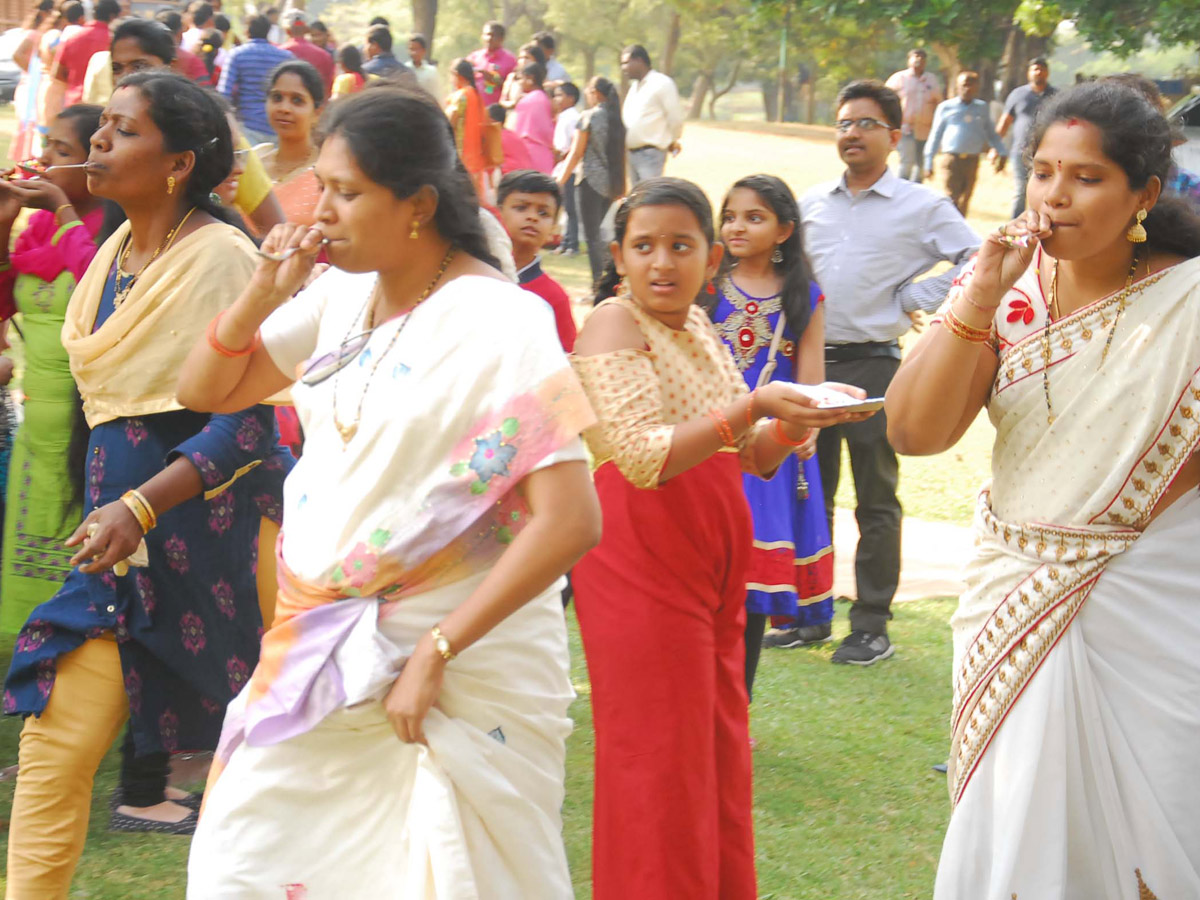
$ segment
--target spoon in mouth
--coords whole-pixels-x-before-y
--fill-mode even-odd
[[[280,253],[274,253],[258,248],[256,251],[259,256],[270,261],[282,262],[290,258],[297,253],[300,247],[292,247]],[[323,238],[320,242],[320,246],[327,246],[330,242],[328,238]]]
[[[88,163],[74,164],[54,165],[41,169],[24,164],[19,164],[18,168],[27,173],[34,175],[40,175],[50,171],[59,170],[83,168],[87,167]]]

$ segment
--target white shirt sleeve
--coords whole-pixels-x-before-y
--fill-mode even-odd
[[[279,370],[285,374],[297,378],[300,365],[310,358],[316,349],[320,325],[327,299],[327,288],[331,280],[329,272],[321,276],[308,288],[302,291],[273,312],[262,324],[260,333],[263,345]]]

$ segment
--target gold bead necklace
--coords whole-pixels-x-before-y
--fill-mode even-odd
[[[171,247],[176,237],[196,209],[192,207],[168,233],[149,259],[136,273],[130,274],[125,271],[124,267],[132,251],[132,231],[125,239],[117,255],[118,261],[114,281],[114,309],[121,306],[139,278],[154,261]],[[123,278],[127,279],[123,287],[121,282]]]

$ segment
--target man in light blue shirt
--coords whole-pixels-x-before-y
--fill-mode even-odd
[[[847,169],[838,180],[811,188],[800,201],[804,238],[816,281],[825,297],[826,377],[866,389],[869,397],[882,397],[900,364],[899,337],[911,328],[910,314],[939,308],[961,266],[976,252],[980,242],[948,199],[917,183],[899,178],[886,164],[901,135],[902,113],[898,94],[877,81],[854,81],[841,90],[837,102],[837,150]],[[855,558],[857,597],[849,613],[851,633],[833,655],[833,662],[865,666],[893,655],[886,627],[900,572],[901,507],[897,498],[898,461],[886,437],[886,412],[880,412],[870,419],[820,430],[817,448],[827,516],[832,520],[833,502],[841,472],[842,443],[847,443],[855,488],[860,539]],[[952,268],[940,274],[917,280],[939,262],[949,262]]]
[[[961,72],[957,80],[957,97],[943,102],[937,107],[930,136],[925,148],[924,164],[927,176],[932,175],[936,159],[942,188],[965,218],[976,181],[980,156],[990,146],[996,171],[1002,170],[1007,157],[1007,149],[993,127],[987,102],[977,99],[980,78],[976,72]]]

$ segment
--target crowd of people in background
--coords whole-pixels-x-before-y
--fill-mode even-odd
[[[28,20],[13,169],[0,180],[0,351],[19,312],[25,354],[23,423],[1,405],[0,631],[18,634],[2,710],[25,717],[8,844],[9,895],[66,897],[86,839],[93,775],[122,728],[120,785],[109,803],[111,829],[192,835],[189,897],[373,896],[386,884],[410,896],[569,897],[572,886],[560,829],[571,682],[562,606],[573,596],[587,659],[595,728],[593,896],[748,900],[756,896],[749,706],[761,653],[833,640],[833,505],[847,454],[856,497],[855,598],[833,664],[872,667],[896,654],[888,628],[902,569],[898,455],[946,451],[986,407],[998,429],[992,485],[980,496],[972,576],[955,618],[954,719],[948,774],[955,806],[937,878],[936,900],[1038,896],[1067,883],[1088,897],[1193,896],[1200,890],[1194,715],[1197,567],[1200,467],[1200,219],[1154,84],[1126,75],[1056,93],[1038,57],[994,124],[976,72],[960,72],[948,100],[919,47],[888,81],[853,80],[837,94],[833,128],[841,175],[800,195],[774,174],[738,174],[715,207],[696,184],[663,174],[681,147],[684,114],[676,85],[637,43],[619,54],[626,89],[602,75],[574,83],[546,31],[511,52],[503,23],[485,22],[477,50],[438,69],[426,36],[410,34],[403,62],[390,23],[379,16],[346,45],[298,10],[255,13],[236,35],[217,0],[122,20],[118,1],[39,3]],[[1014,176],[1013,220],[983,238],[965,220],[983,155]],[[563,255],[586,251],[595,307],[579,328],[571,298],[543,264],[554,244]],[[173,757],[183,750],[216,751],[204,800],[168,784]],[[915,348],[899,342],[923,312],[935,317]],[[1129,596],[1153,614],[1128,615]]]

